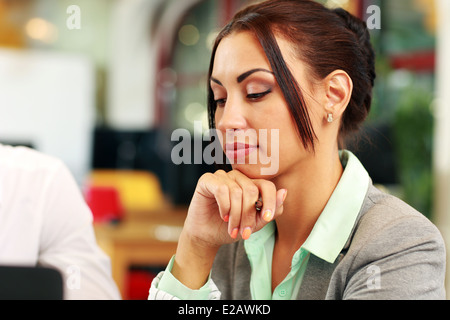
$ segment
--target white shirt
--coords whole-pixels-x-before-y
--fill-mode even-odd
[[[73,177],[65,165],[59,160],[27,148],[0,145],[0,265],[33,266],[43,266],[56,268],[62,273],[64,282],[64,299],[120,299],[120,294],[112,278],[109,257],[98,247],[92,225],[92,215]]]

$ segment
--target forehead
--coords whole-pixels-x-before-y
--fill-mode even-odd
[[[217,48],[213,63],[212,77],[216,78],[230,76],[236,76],[237,73],[241,73],[251,69],[262,68],[272,71],[271,65],[267,56],[256,36],[251,31],[235,32],[223,38]],[[302,74],[306,67],[302,61],[297,58],[295,47],[288,40],[283,37],[279,36],[275,32],[275,39],[283,57],[276,57],[277,61],[283,60],[287,66],[294,74],[298,73],[295,69],[300,69]]]
[[[250,32],[245,31],[231,34],[222,39],[218,46],[214,60],[212,75],[214,77],[220,77],[233,76],[244,71],[256,68],[265,68],[271,71],[270,64],[264,51],[257,38]]]

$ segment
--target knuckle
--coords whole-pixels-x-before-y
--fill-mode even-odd
[[[234,187],[230,187],[230,193],[232,196],[237,198],[238,197],[242,197],[243,192],[241,188],[237,186],[232,186]]]
[[[239,172],[236,170],[232,170],[228,172],[225,174],[232,176],[237,176],[235,175]]]
[[[218,176],[222,176],[226,175],[226,172],[222,169],[218,170],[213,174]]]
[[[207,173],[203,174],[200,178],[199,181],[208,181],[212,179],[213,177],[214,179],[214,175],[211,173]]]
[[[259,190],[256,186],[252,186],[247,189],[248,194],[251,198],[255,198],[256,199],[259,195]]]
[[[227,185],[223,184],[219,185],[217,188],[217,192],[220,194],[226,194],[228,192],[228,188]]]

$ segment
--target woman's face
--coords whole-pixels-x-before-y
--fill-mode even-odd
[[[276,80],[264,51],[255,36],[249,32],[233,33],[222,40],[217,49],[210,84],[217,106],[215,116],[216,128],[220,134],[222,146],[234,169],[242,172],[251,178],[261,178],[270,179],[286,172],[293,168],[306,157],[312,156],[311,152],[305,149],[297,132],[295,123],[292,118],[280,88]],[[318,126],[321,120],[316,111],[317,99],[312,99],[312,82],[307,80],[306,68],[304,64],[293,56],[290,44],[282,39],[276,38],[288,66],[302,89],[306,102],[314,131]]]

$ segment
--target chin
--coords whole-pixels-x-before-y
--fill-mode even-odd
[[[232,165],[232,167],[234,171],[235,170],[239,171],[251,179],[258,179],[271,180],[278,176],[278,170],[271,170],[269,166],[255,165],[236,164]]]

